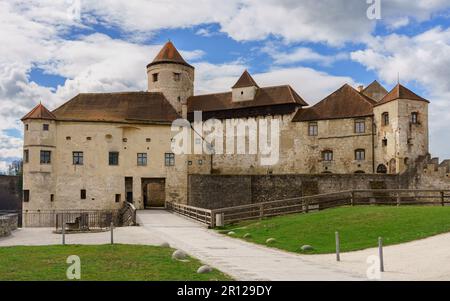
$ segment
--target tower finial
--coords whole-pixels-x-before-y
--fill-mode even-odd
[[[400,72],[398,72],[398,76],[397,83],[400,84]]]

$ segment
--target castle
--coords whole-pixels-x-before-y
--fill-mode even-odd
[[[139,208],[163,206],[165,201],[188,203],[189,175],[342,174],[400,174],[413,166],[418,159],[428,155],[428,101],[399,84],[389,92],[376,81],[365,87],[354,88],[346,84],[312,107],[289,85],[266,87],[260,87],[246,70],[228,92],[205,95],[194,95],[195,68],[185,61],[172,43],[168,42],[151,63],[147,65],[148,92],[98,93],[79,94],[52,112],[40,104],[22,118],[24,125],[24,210],[109,209],[118,209],[127,201]],[[214,119],[224,123],[239,120],[250,126],[262,120],[279,122],[279,158],[273,166],[260,164],[262,153],[246,154],[222,153],[174,154],[171,147],[173,140],[172,121],[183,118],[193,122],[196,112],[201,111],[203,120]],[[193,149],[205,139],[197,131],[192,141]]]

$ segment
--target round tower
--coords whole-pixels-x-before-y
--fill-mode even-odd
[[[172,43],[169,40],[151,63],[147,65],[148,85],[148,92],[158,92],[163,93],[166,98],[179,114],[182,114],[184,104],[185,106],[188,98],[194,95],[194,67],[188,64],[183,58]]]

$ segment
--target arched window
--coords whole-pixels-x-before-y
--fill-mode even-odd
[[[381,165],[378,165],[377,169],[377,173],[384,174],[388,173],[387,172],[387,167],[383,164],[379,164]]]
[[[329,150],[327,150],[322,152],[322,157],[323,161],[333,161],[333,151]]]
[[[389,114],[388,112],[384,112],[382,115],[382,124],[386,126],[387,125],[389,125]]]

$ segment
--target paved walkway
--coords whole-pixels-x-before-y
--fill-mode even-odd
[[[339,267],[329,266],[308,260],[306,256],[301,256],[260,246],[224,236],[207,229],[203,226],[179,216],[163,211],[151,210],[138,212],[138,222],[153,235],[165,240],[172,246],[183,250],[204,262],[232,276],[238,280],[323,280],[364,280],[363,276],[354,273],[342,271]]]

